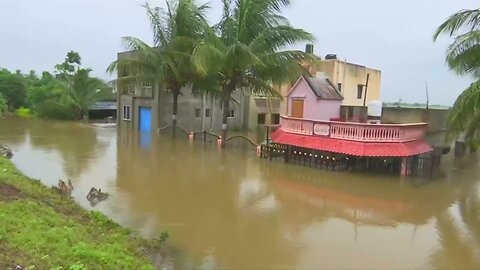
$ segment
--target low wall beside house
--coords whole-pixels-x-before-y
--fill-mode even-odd
[[[392,107],[382,107],[382,113],[381,122],[385,124],[395,124],[414,123],[423,122],[428,123],[428,132],[431,133],[445,131],[446,129],[446,123],[448,118],[449,110],[445,109],[436,109],[414,108]]]

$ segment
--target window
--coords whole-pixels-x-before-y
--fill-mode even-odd
[[[342,83],[338,83],[337,87],[339,92],[343,91],[342,90]]]
[[[279,124],[280,124],[280,114],[276,113],[272,113],[274,114],[271,114],[271,120],[272,124],[276,125]]]
[[[196,118],[200,118],[201,116],[201,109],[197,108],[195,110],[195,116]]]
[[[264,113],[260,113],[258,114],[257,123],[261,125],[265,124],[266,114]]]
[[[143,87],[152,87],[152,86],[151,82],[145,81],[143,83]]]
[[[230,118],[234,118],[235,116],[235,111],[234,110],[230,110],[229,113],[228,117]]]
[[[205,112],[205,116],[206,118],[211,117],[211,109],[206,109]]]
[[[363,97],[363,88],[364,86],[359,84],[358,86],[357,84],[357,99],[362,99]]]
[[[123,108],[123,120],[127,120],[127,121],[131,120],[131,106],[129,105],[124,105]]]

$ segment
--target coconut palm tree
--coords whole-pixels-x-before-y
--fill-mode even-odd
[[[159,8],[151,8],[148,4],[144,4],[153,32],[153,46],[137,38],[127,37],[122,38],[125,49],[133,52],[128,56],[117,60],[108,67],[107,71],[118,73],[117,83],[121,85],[137,85],[143,83],[151,83],[155,92],[162,90],[169,92],[172,96],[173,101],[172,118],[172,135],[175,136],[177,120],[178,97],[182,94],[182,88],[191,86],[195,79],[195,73],[191,64],[191,54],[201,39],[211,30],[205,18],[205,13],[208,8],[207,4],[198,6],[194,0],[179,0],[175,1],[166,1],[166,10]]]
[[[448,140],[454,139],[460,135],[464,135],[466,142],[468,142],[474,150],[479,141],[480,134],[478,131],[480,127],[480,83],[473,83],[460,94],[450,111],[447,123],[449,128],[448,135]]]
[[[75,120],[88,119],[88,112],[91,105],[102,98],[102,95],[109,90],[111,91],[102,80],[94,77],[90,77],[91,69],[81,69],[83,68],[77,70],[74,74],[66,78],[64,82],[64,92],[58,101],[57,100],[53,101],[61,111],[64,111],[64,115]]]
[[[453,43],[448,47],[446,61],[450,68],[459,74],[468,74],[472,75],[476,78],[480,78],[480,9],[474,9],[472,10],[463,10],[456,13],[449,17],[444,23],[439,26],[434,35],[435,42],[441,35],[447,35],[454,38]],[[464,90],[457,99],[451,111],[448,122],[449,130],[449,139],[454,138],[463,133],[466,140],[471,146],[475,147],[477,134],[480,127],[480,85],[476,82]]]
[[[225,142],[227,134],[227,121],[233,94],[240,91],[249,91],[257,94],[278,95],[273,86],[282,84],[290,81],[305,71],[301,64],[308,56],[302,51],[284,49],[300,42],[313,41],[313,36],[304,30],[295,28],[290,25],[287,19],[280,14],[281,9],[290,5],[290,0],[223,0],[223,15],[221,21],[216,26],[217,36],[204,41],[193,52],[193,63],[201,74],[215,77],[216,87],[208,90],[220,99],[223,111],[222,130],[223,141]]]
[[[454,38],[453,43],[448,47],[447,54],[447,63],[454,71],[460,74],[471,74],[478,75],[480,70],[480,9],[475,9],[471,10],[463,10],[456,13],[451,16],[443,23],[439,26],[434,35],[435,42],[440,36],[445,34]]]

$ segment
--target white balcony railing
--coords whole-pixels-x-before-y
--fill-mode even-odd
[[[327,137],[331,138],[363,142],[405,142],[412,141],[423,138],[427,129],[427,123],[399,124],[378,124],[358,123],[348,122],[326,121],[320,121],[304,119],[292,118],[282,116],[280,124],[283,131],[296,134]]]

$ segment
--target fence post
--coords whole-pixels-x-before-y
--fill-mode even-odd
[[[222,146],[222,136],[218,136],[217,143],[217,145],[220,149]]]
[[[195,135],[194,132],[190,132],[189,137],[189,142],[192,143],[194,142]]]

